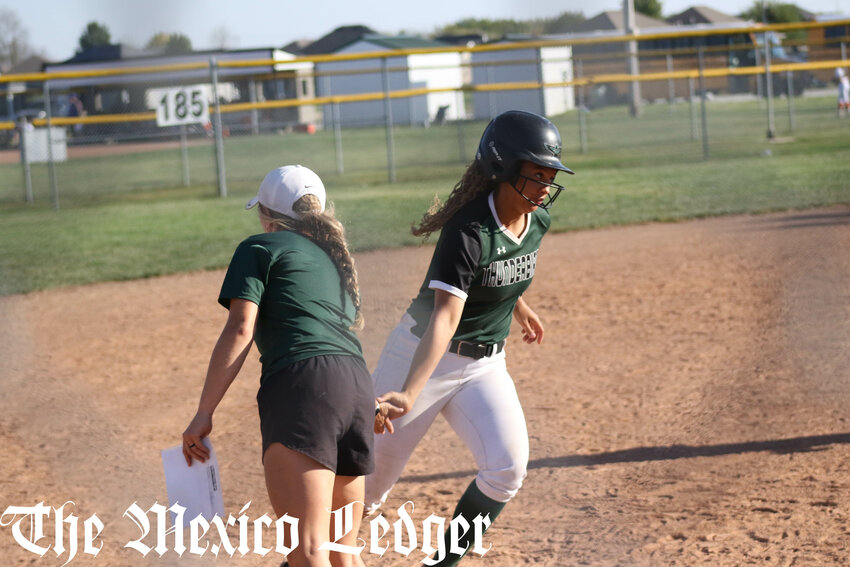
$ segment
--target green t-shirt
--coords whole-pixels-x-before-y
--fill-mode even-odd
[[[506,338],[509,333],[513,310],[517,300],[529,286],[536,269],[539,245],[550,224],[549,213],[540,207],[527,215],[526,231],[517,236],[508,231],[498,219],[491,193],[476,197],[459,210],[442,228],[428,271],[418,294],[407,311],[417,323],[411,330],[421,337],[429,322],[434,305],[434,289],[441,289],[464,299],[465,303],[460,322],[453,338],[482,343],[494,343]]]
[[[259,307],[255,338],[262,365],[262,379],[294,362],[320,355],[346,355],[362,357],[362,347],[354,332],[349,329],[355,317],[355,310],[350,297],[342,285],[340,276],[331,258],[318,246],[306,237],[291,231],[280,231],[250,236],[237,247],[229,266],[221,288],[219,303],[228,308],[231,299],[244,299],[256,303]]]

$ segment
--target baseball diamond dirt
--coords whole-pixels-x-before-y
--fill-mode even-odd
[[[536,278],[526,297],[547,325],[543,345],[509,342],[509,362],[529,424],[532,457],[526,484],[483,538],[490,552],[464,560],[464,565],[517,566],[843,565],[850,554],[850,206],[825,209],[634,226],[551,235],[543,243]],[[0,511],[43,503],[77,517],[77,553],[69,565],[278,565],[281,556],[259,556],[250,537],[244,555],[221,548],[199,558],[188,551],[179,557],[170,538],[163,556],[124,547],[141,533],[125,512],[134,502],[145,510],[167,500],[159,450],[179,444],[183,428],[194,412],[210,352],[226,316],[216,302],[223,270],[72,288],[0,298],[0,449]],[[255,350],[217,412],[212,439],[219,456],[226,510],[253,519],[272,514],[264,487],[255,396],[260,371]],[[470,455],[440,419],[414,455],[383,513],[391,526],[404,502],[418,529],[430,514],[446,518],[475,471]],[[367,326],[362,335],[367,362],[373,367],[383,342],[418,287],[432,250],[426,246],[357,254]],[[62,554],[57,556],[52,509],[38,545],[49,549],[42,558],[16,543],[12,524],[0,527],[2,565],[61,565],[69,559],[72,518],[64,523]],[[379,543],[390,548],[382,556],[363,550],[367,566],[421,565],[422,552],[398,553],[391,532]],[[84,552],[84,521],[95,515],[103,524],[96,558]],[[229,530],[234,545],[239,544],[239,527]],[[266,545],[275,545],[272,530],[265,537]],[[368,523],[360,535],[370,541]]]

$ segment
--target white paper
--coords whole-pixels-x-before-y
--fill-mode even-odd
[[[205,438],[201,441],[209,449],[210,455],[205,463],[193,459],[191,467],[187,465],[182,452],[182,445],[162,450],[161,454],[165,475],[169,506],[176,504],[186,508],[181,525],[177,526],[177,515],[172,512],[172,524],[179,528],[186,527],[192,519],[200,515],[207,521],[211,521],[215,515],[224,516],[224,509],[218,463],[209,438]]]

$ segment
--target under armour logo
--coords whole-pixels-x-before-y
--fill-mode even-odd
[[[500,255],[505,253],[506,251],[506,247],[497,247],[497,254],[499,254]]]

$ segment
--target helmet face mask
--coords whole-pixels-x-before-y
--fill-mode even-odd
[[[546,182],[523,175],[518,174],[515,179],[511,184],[514,190],[522,197],[531,204],[548,211],[560,193],[565,188],[561,185],[553,182]],[[534,201],[524,194],[526,186],[529,181],[539,185],[549,186],[550,190],[546,200],[541,203]],[[521,180],[521,187],[518,185]]]
[[[509,182],[525,198],[531,202],[516,186],[518,181],[522,162],[527,161],[538,165],[573,174],[574,172],[560,162],[561,146],[560,135],[556,127],[545,117],[529,112],[513,110],[502,113],[492,120],[483,133],[476,156],[477,162],[487,177],[496,182]],[[550,207],[563,187],[553,183],[555,190],[544,205],[534,204],[546,209]]]

